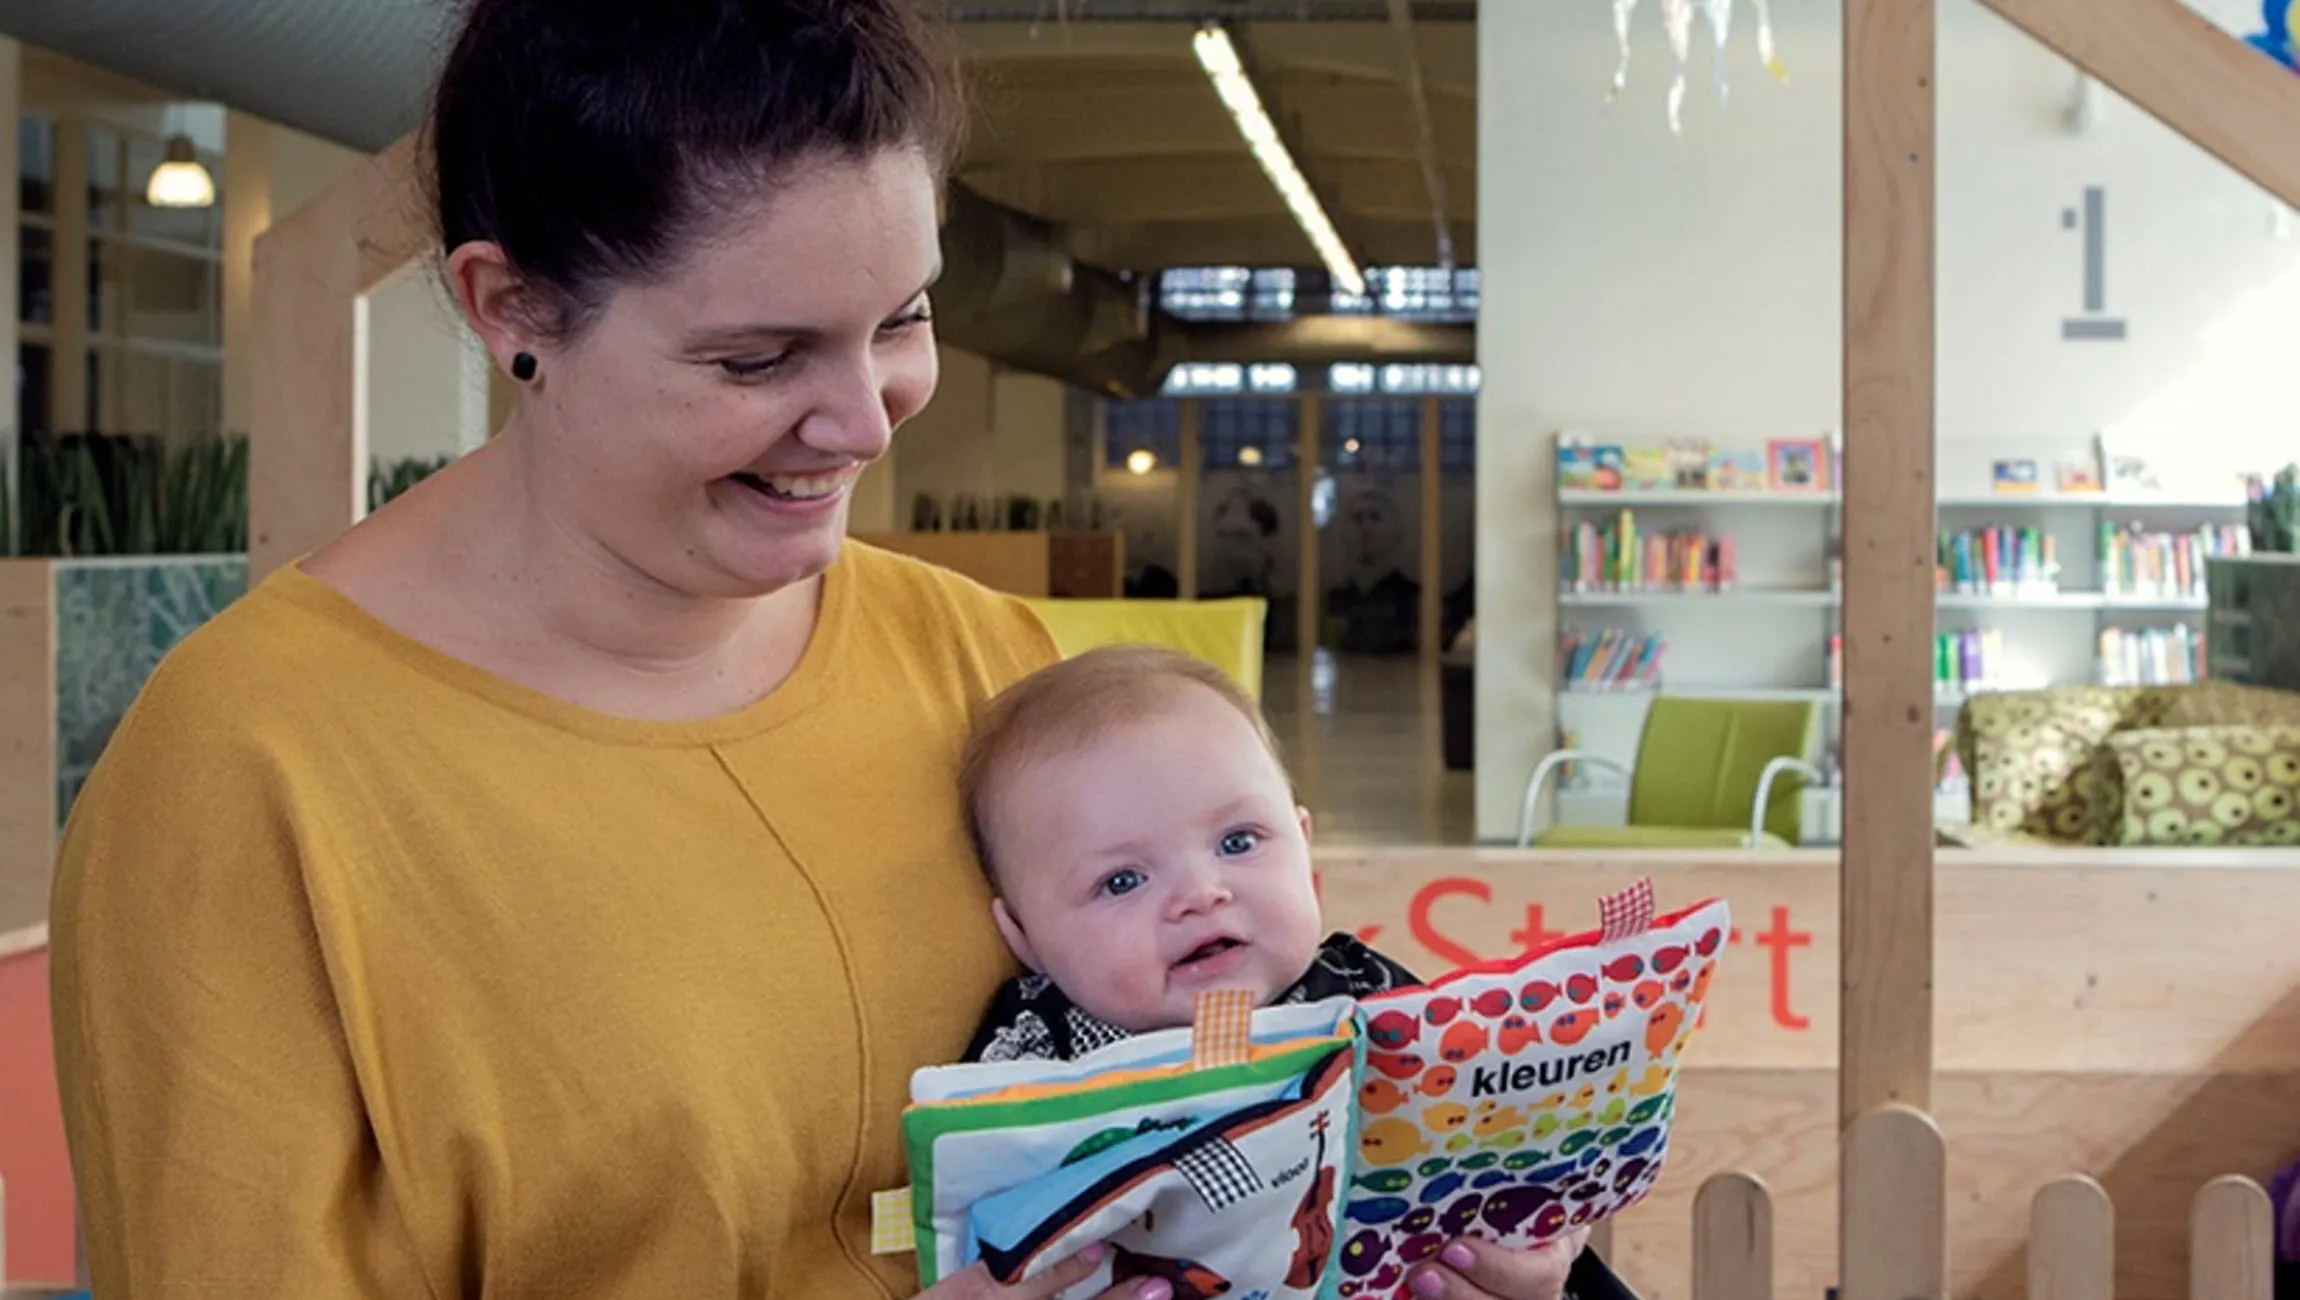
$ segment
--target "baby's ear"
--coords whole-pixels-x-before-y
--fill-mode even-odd
[[[1296,813],[1301,834],[1306,843],[1312,836],[1312,816],[1307,806],[1297,806]]]
[[[1001,935],[1017,960],[1033,972],[1043,974],[1043,966],[1036,957],[1034,948],[1020,923],[1013,915],[1003,898],[995,898],[992,903],[993,920]]]

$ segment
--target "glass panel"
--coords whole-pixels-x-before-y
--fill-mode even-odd
[[[27,115],[19,118],[19,190],[21,210],[26,213],[52,214],[54,210],[55,144],[55,124],[48,119]]]
[[[222,421],[222,367],[218,363],[189,359],[177,359],[172,362],[171,404],[167,432],[174,436],[199,435],[221,431]]]
[[[1106,466],[1144,474],[1159,468],[1172,468],[1179,457],[1179,402],[1165,398],[1109,403],[1106,413]]]
[[[120,348],[102,350],[101,382],[97,379],[96,354],[91,356],[91,401],[98,420],[95,427],[110,434],[161,434],[170,429],[172,364],[170,359]]]
[[[1201,436],[1206,468],[1272,471],[1289,467],[1294,463],[1299,405],[1290,400],[1210,399],[1202,403]]]
[[[53,249],[51,232],[42,228],[24,227],[20,229],[19,321],[31,324],[47,324],[53,321],[52,280]]]
[[[124,264],[125,312],[107,331],[132,338],[215,345],[221,340],[217,264],[209,259],[184,256],[131,244],[114,250],[118,261]]]
[[[120,315],[125,288],[121,278],[122,266],[116,250],[106,241],[91,238],[88,242],[87,287],[87,328],[94,333],[113,333]]]
[[[107,409],[103,400],[103,384],[111,369],[106,360],[97,349],[90,348],[86,356],[85,404],[77,430],[59,428],[58,433],[103,429],[102,419]]]
[[[88,158],[89,226],[91,230],[118,230],[122,228],[120,211],[122,170],[120,137],[113,131],[91,128],[86,134]]]
[[[19,345],[18,401],[19,428],[25,436],[49,432],[50,428],[51,352],[44,344],[24,343]]]

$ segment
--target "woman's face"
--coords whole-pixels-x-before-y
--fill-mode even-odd
[[[820,574],[837,555],[859,473],[888,450],[893,429],[922,408],[937,384],[937,360],[925,293],[941,267],[933,176],[922,155],[906,150],[803,164],[693,244],[671,274],[657,281],[618,286],[592,323],[563,346],[538,353],[542,371],[523,421],[536,446],[534,484],[553,520],[646,578],[678,591],[722,597],[761,594]]]

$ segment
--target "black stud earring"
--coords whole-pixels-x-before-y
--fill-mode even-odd
[[[537,371],[537,360],[532,354],[523,351],[515,354],[511,364],[511,373],[514,379],[522,383],[530,381],[534,378]]]

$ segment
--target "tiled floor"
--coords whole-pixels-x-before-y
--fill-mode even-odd
[[[1322,847],[1365,845],[1467,843],[1474,838],[1474,784],[1471,772],[1443,769],[1438,686],[1434,668],[1426,671],[1416,658],[1338,656],[1322,652],[1306,664],[1295,658],[1272,658],[1265,667],[1264,704],[1312,815],[1315,840]]]

